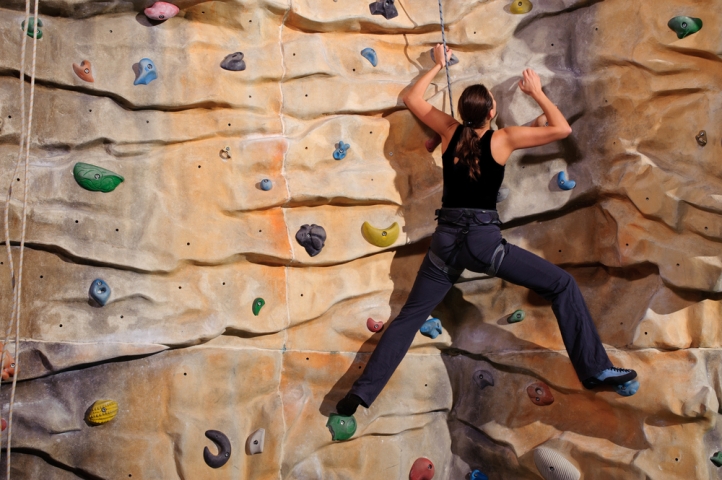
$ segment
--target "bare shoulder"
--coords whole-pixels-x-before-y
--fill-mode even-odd
[[[514,149],[511,146],[508,133],[507,128],[501,128],[493,133],[490,144],[491,153],[495,161],[502,166],[505,165]]]

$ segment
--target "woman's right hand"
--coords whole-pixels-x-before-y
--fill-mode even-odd
[[[436,64],[443,68],[446,64],[446,60],[451,58],[452,52],[451,48],[446,47],[446,55],[443,54],[444,50],[443,44],[437,44],[434,48],[434,57]]]
[[[542,93],[541,82],[540,78],[537,73],[533,70],[528,68],[523,71],[522,76],[522,80],[519,81],[519,87],[524,93],[533,97],[538,94]]]

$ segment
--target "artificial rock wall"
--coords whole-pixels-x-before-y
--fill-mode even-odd
[[[359,409],[357,434],[347,442],[332,442],[325,420],[361,370],[381,334],[366,329],[366,318],[390,322],[402,306],[427,247],[441,195],[440,150],[428,154],[423,143],[431,135],[402,105],[403,89],[432,63],[427,52],[441,38],[436,0],[396,0],[397,18],[370,15],[368,0],[292,0],[178,1],[178,16],[157,24],[142,14],[151,1],[42,0],[40,4],[43,38],[38,42],[36,95],[31,143],[19,372],[13,426],[12,478],[75,479],[403,479],[419,456],[433,460],[437,479],[465,479],[476,468],[493,479],[539,479],[532,452],[540,445],[562,454],[586,479],[709,479],[721,476],[708,458],[720,449],[722,240],[721,44],[719,4],[713,1],[667,0],[657,2],[538,0],[529,14],[511,15],[508,1],[443,0],[447,38],[461,62],[450,69],[455,99],[465,86],[480,81],[491,87],[499,103],[498,127],[528,123],[542,112],[515,87],[523,67],[538,70],[547,91],[573,125],[574,134],[562,142],[514,154],[505,171],[509,198],[499,204],[506,239],[566,268],[577,279],[613,362],[638,370],[642,387],[633,397],[582,389],[568,360],[549,304],[525,289],[491,278],[468,273],[436,310],[445,332],[434,340],[419,335],[389,385],[370,409]],[[12,180],[21,126],[18,77],[24,3],[7,0],[0,9],[0,168],[3,185],[15,182],[10,213],[13,243],[19,241],[24,175]],[[122,175],[126,180],[111,193],[84,191],[72,178],[76,161],[97,165]],[[221,430],[232,442],[229,463],[215,471],[204,463],[205,430]],[[360,233],[364,220],[380,228],[398,221],[403,233],[388,249],[369,244]],[[328,234],[323,251],[312,258],[293,238],[303,224],[321,224]],[[89,407],[98,399],[115,399],[120,409],[113,421],[95,427],[84,420]],[[5,323],[11,311],[9,263],[3,247],[0,257],[0,310]],[[680,40],[666,23],[679,14],[703,19],[703,30]],[[88,287],[96,277],[105,280],[113,292],[104,308],[88,300]],[[525,391],[534,381],[548,385],[555,402],[537,407]],[[448,111],[445,77],[440,73],[427,94],[431,102]],[[158,78],[145,85],[133,85],[142,58],[152,59]],[[261,427],[266,433],[263,454],[247,455],[246,437]],[[221,70],[221,60],[243,51],[246,70]],[[89,61],[95,82],[80,80],[71,64]],[[555,176],[562,170],[577,183],[573,190],[558,189]],[[345,159],[333,160],[334,145],[341,140],[351,145]],[[505,318],[518,308],[526,311],[525,321],[509,325]],[[378,54],[376,68],[359,53],[369,46]],[[10,386],[2,384],[2,417],[6,419]],[[476,381],[480,369],[493,376],[493,386]],[[251,306],[259,296],[266,302],[256,317]],[[272,180],[272,190],[260,189],[262,179]],[[705,147],[694,138],[705,129]]]

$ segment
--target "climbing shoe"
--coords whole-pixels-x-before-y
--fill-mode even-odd
[[[614,367],[606,369],[591,377],[586,379],[582,382],[584,387],[590,389],[604,385],[610,385],[615,386],[623,384],[637,377],[637,373],[633,370]]]
[[[359,405],[364,402],[357,396],[349,393],[342,399],[338,402],[336,406],[336,410],[338,414],[346,416],[350,416],[354,415]]]

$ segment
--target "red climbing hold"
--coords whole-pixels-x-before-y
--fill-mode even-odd
[[[538,383],[533,383],[527,387],[527,393],[533,403],[539,406],[546,406],[552,404],[554,400],[553,394],[548,386],[542,382],[536,382]]]
[[[421,457],[416,460],[412,466],[409,476],[409,480],[430,480],[434,477],[435,469],[433,464],[428,458]]]
[[[442,142],[441,136],[435,133],[433,137],[425,141],[425,146],[428,152],[431,153],[435,150],[438,145]]]
[[[1,425],[0,431],[2,431],[6,430],[7,426],[7,423],[5,419],[0,419],[0,427]]]
[[[366,324],[369,331],[374,332],[378,332],[382,330],[384,325],[384,323],[380,321],[375,321],[371,318],[367,318],[367,324]]]

